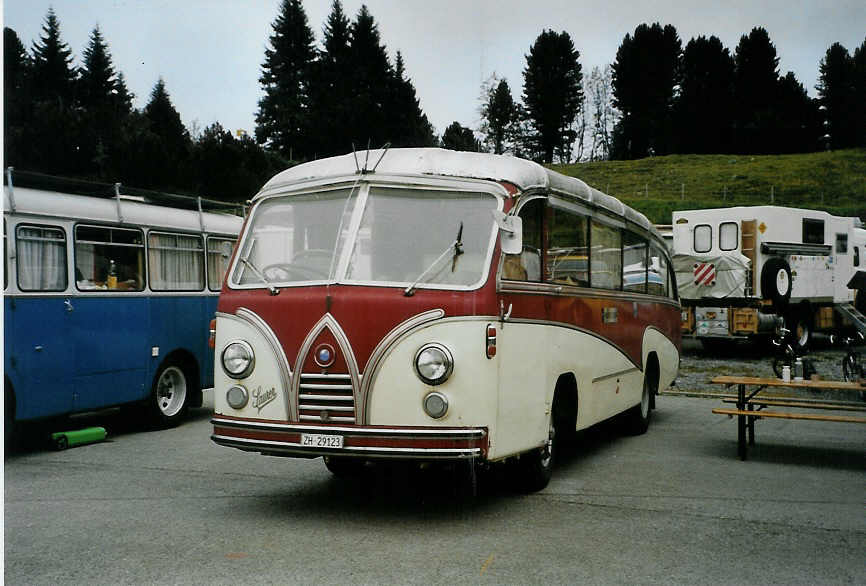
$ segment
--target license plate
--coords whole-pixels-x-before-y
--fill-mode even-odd
[[[343,436],[339,435],[311,434],[301,433],[301,445],[305,447],[326,448],[342,448],[344,444],[344,440]]]

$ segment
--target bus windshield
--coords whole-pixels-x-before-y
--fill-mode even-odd
[[[345,189],[293,196],[276,197],[262,202],[253,214],[233,280],[240,286],[267,286],[317,282],[345,282],[369,284],[407,285],[419,280],[418,286],[472,287],[483,281],[495,235],[495,226],[491,212],[498,207],[497,197],[487,193],[373,186],[352,190]],[[450,246],[455,254],[446,254]]]

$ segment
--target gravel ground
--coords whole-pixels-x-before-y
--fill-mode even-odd
[[[674,386],[665,392],[672,394],[706,394],[735,393],[734,389],[728,390],[719,385],[714,385],[709,382],[716,375],[733,375],[767,377],[773,377],[772,365],[773,353],[764,346],[745,342],[737,343],[721,351],[715,349],[711,352],[707,350],[698,342],[692,339],[683,339],[679,374]],[[812,362],[821,378],[825,380],[843,380],[841,362],[846,350],[836,346],[831,346],[828,338],[816,334],[812,347],[807,356]],[[842,391],[831,392],[823,391],[820,397],[846,401],[864,400],[850,392]],[[807,390],[788,393],[798,396],[817,398],[817,393]],[[865,348],[861,346],[859,350],[862,356]]]

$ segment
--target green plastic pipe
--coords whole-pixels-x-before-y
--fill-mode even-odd
[[[52,440],[57,450],[63,450],[70,447],[103,441],[106,436],[106,430],[102,427],[91,427],[86,429],[71,431],[52,433]]]

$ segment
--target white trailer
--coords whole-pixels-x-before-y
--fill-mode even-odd
[[[866,230],[858,218],[833,216],[828,212],[772,206],[745,206],[673,212],[673,261],[683,308],[683,334],[693,336],[708,344],[718,340],[755,337],[770,334],[782,323],[796,333],[798,345],[807,345],[814,331],[829,331],[849,324],[866,332]]]

